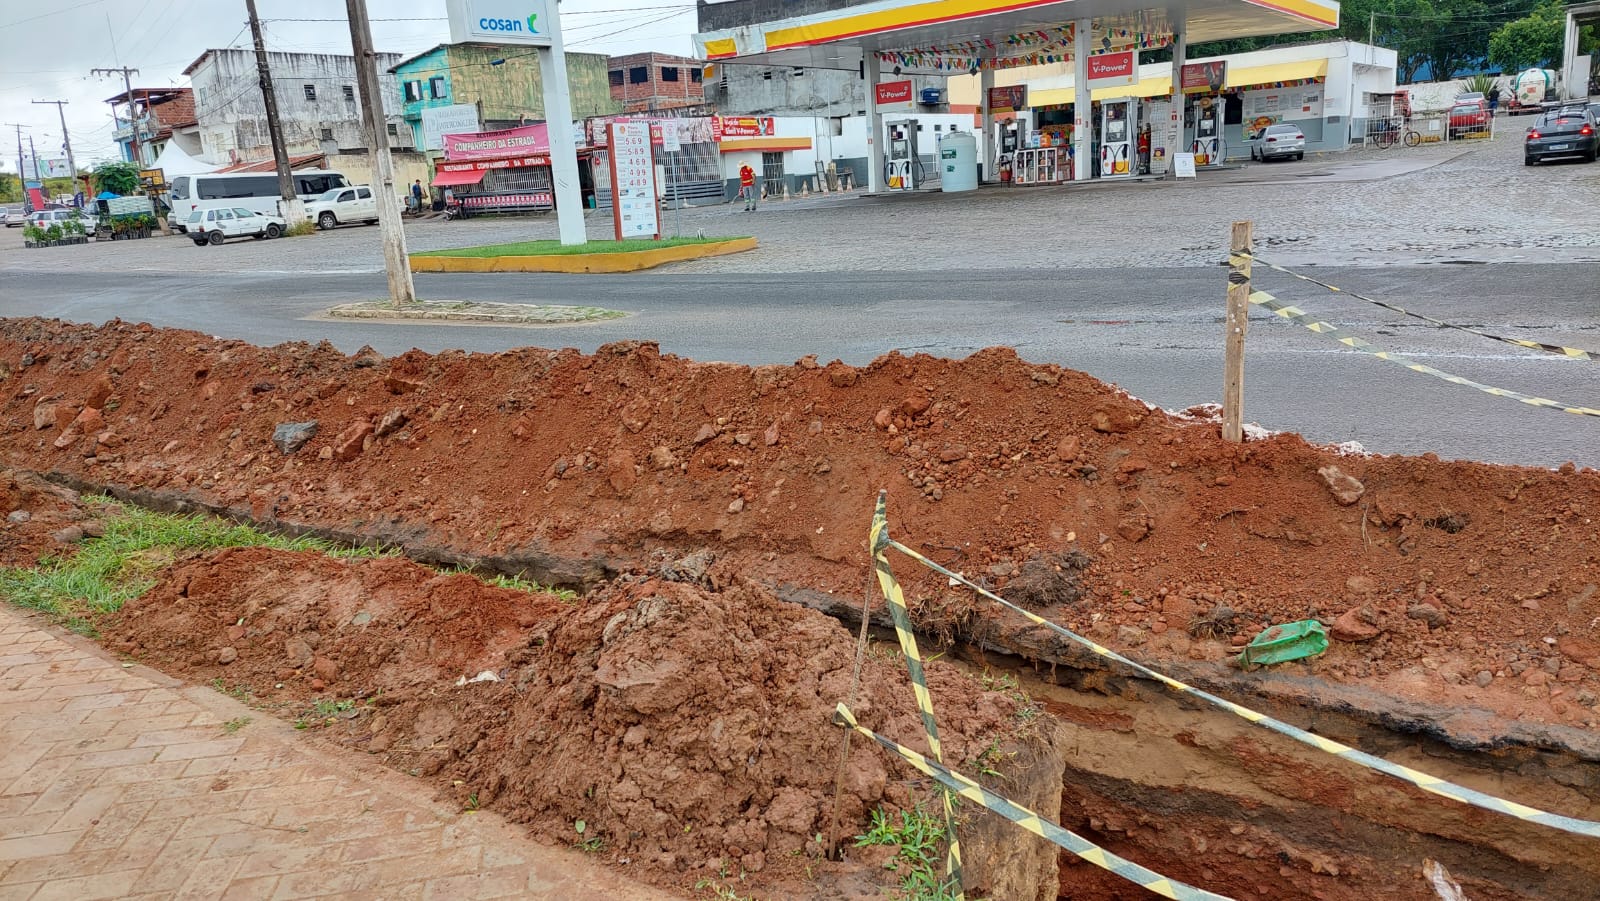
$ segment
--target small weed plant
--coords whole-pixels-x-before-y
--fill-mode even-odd
[[[246,716],[240,716],[223,723],[222,727],[225,732],[229,734],[233,734],[237,732],[252,721],[250,717]]]
[[[884,865],[893,870],[900,875],[899,896],[906,901],[954,901],[960,889],[954,877],[942,877],[946,832],[942,817],[931,813],[919,802],[910,810],[900,810],[897,820],[879,808],[873,812],[871,826],[867,832],[857,837],[856,846],[893,845],[898,847],[897,854]]]

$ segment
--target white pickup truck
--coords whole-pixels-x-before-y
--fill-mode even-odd
[[[375,202],[370,186],[354,186],[330,189],[304,205],[308,219],[322,229],[332,229],[340,225],[361,222],[372,224],[378,221]]]

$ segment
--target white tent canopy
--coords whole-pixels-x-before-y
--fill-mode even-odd
[[[179,147],[176,141],[169,141],[165,146],[155,162],[153,168],[161,169],[165,179],[169,182],[176,176],[210,173],[216,171],[221,167],[201,161],[190,156]]]

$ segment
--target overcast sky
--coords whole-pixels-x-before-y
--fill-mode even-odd
[[[251,47],[243,0],[2,0],[0,10],[0,171],[17,171],[17,124],[24,126],[23,141],[31,134],[41,158],[63,156],[61,123],[54,105],[32,105],[33,100],[67,100],[66,121],[79,167],[115,157],[110,108],[104,100],[124,90],[121,77],[89,76],[89,69],[128,66],[141,70],[132,80],[134,88],[188,85],[182,71],[209,47]],[[645,50],[690,55],[689,35],[695,30],[694,0],[563,0],[561,6],[566,48],[614,55]],[[344,3],[339,0],[256,0],[269,51],[350,53]],[[449,40],[444,0],[368,0],[376,50],[409,54]],[[284,19],[338,19],[333,22],[291,22]]]

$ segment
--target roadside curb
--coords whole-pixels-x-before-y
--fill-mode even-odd
[[[576,306],[479,302],[426,302],[397,306],[387,301],[369,301],[336,306],[324,313],[326,318],[376,320],[425,320],[437,322],[469,322],[532,325],[550,325],[584,323],[625,317],[625,312],[589,306]]]
[[[548,272],[573,274],[630,272],[653,268],[669,263],[725,255],[753,250],[758,246],[754,236],[701,244],[685,245],[640,251],[585,254],[480,257],[432,256],[410,256],[410,267],[413,272]]]

